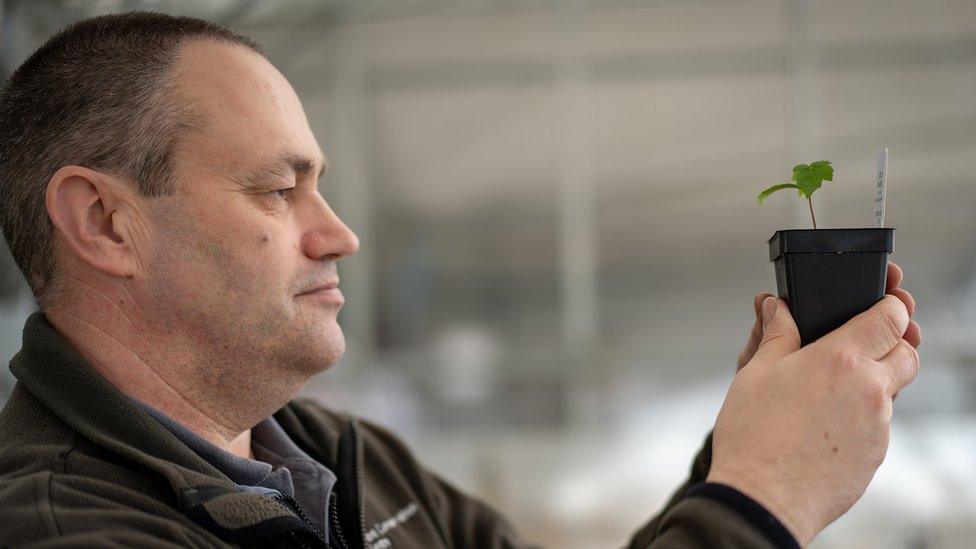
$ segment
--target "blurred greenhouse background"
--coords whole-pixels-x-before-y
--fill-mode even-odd
[[[895,255],[920,306],[923,372],[899,398],[889,457],[860,503],[818,538],[813,547],[971,548],[976,535],[976,179],[967,163],[976,157],[976,3],[971,0],[661,0],[549,1],[427,0],[13,1],[0,1],[0,74],[5,77],[50,35],[69,22],[100,13],[140,9],[204,17],[252,34],[296,89],[332,167],[321,192],[361,237],[362,250],[339,267],[347,303],[341,316],[350,347],[344,360],[305,387],[305,394],[394,427],[430,466],[504,510],[526,537],[551,548],[619,547],[684,479],[692,457],[715,419],[754,317],[753,294],[776,289],[765,240],[777,229],[809,227],[807,205],[784,194],[759,207],[754,198],[761,189],[786,179],[793,164],[826,158],[835,164],[836,180],[814,198],[820,227],[871,227],[875,150],[886,144],[891,151],[887,222],[897,229]],[[5,249],[0,257],[0,357],[4,362],[19,349],[22,323],[35,304]],[[0,375],[0,402],[14,383],[5,367]]]

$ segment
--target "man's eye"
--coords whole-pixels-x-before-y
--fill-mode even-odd
[[[287,195],[294,191],[294,187],[289,188],[284,188],[271,191],[266,194],[275,196],[282,199],[287,199]]]

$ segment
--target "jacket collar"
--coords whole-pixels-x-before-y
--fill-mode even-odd
[[[31,393],[64,422],[93,442],[162,474],[176,490],[197,485],[231,483],[220,472],[201,458],[145,412],[139,409],[122,393],[97,373],[61,334],[56,331],[42,312],[35,312],[28,317],[24,328],[22,349],[11,359],[10,366],[12,372]]]
[[[92,442],[159,474],[168,481],[187,515],[225,538],[235,539],[236,525],[242,525],[241,509],[247,507],[246,499],[259,498],[270,529],[267,533],[298,527],[286,505],[276,501],[269,501],[257,494],[241,493],[234,483],[192,450],[96,372],[62,335],[56,331],[42,312],[35,312],[28,317],[24,328],[22,349],[11,359],[10,368],[21,384],[37,399],[62,421]],[[247,524],[247,530],[253,534],[256,524]]]

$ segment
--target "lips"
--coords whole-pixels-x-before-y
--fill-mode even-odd
[[[296,295],[302,295],[311,294],[316,292],[332,290],[338,288],[338,280],[334,281],[330,281],[314,287],[301,293]]]

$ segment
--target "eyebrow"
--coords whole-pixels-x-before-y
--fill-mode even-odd
[[[286,178],[292,173],[298,178],[306,177],[312,174],[319,162],[311,158],[301,155],[285,153],[277,157],[275,161],[264,167],[254,170],[247,170],[242,173],[243,185],[250,187],[262,186],[270,177]],[[316,180],[320,179],[328,171],[328,164],[322,155],[323,160],[316,176]]]

